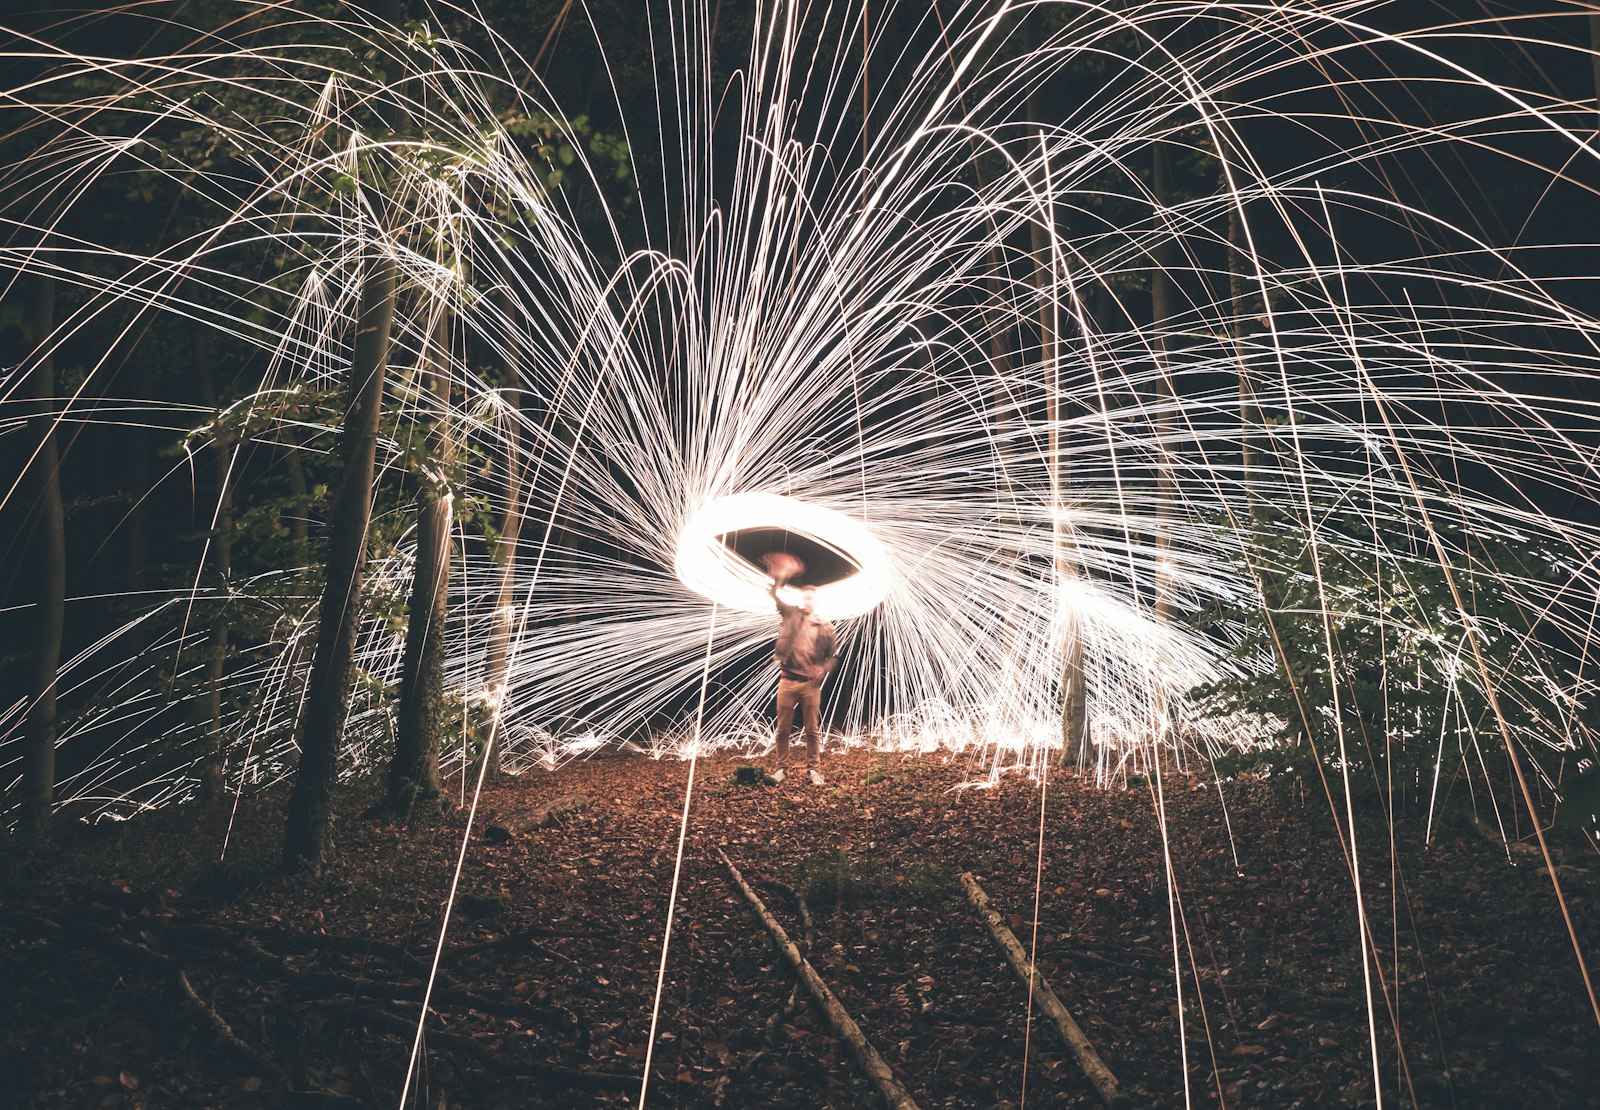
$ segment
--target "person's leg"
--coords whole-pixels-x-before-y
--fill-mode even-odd
[[[779,764],[787,763],[796,704],[799,699],[798,684],[786,678],[780,678],[778,687],[776,708],[777,724],[774,748],[774,757]]]
[[[821,678],[804,683],[804,690],[799,699],[802,713],[804,738],[807,751],[807,766],[814,768],[819,759],[820,747],[820,733],[819,729]]]

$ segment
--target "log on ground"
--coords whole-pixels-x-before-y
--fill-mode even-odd
[[[526,833],[558,824],[570,817],[585,812],[591,803],[589,797],[578,794],[566,794],[531,806],[509,809],[499,813],[485,829],[485,838],[500,843]]]
[[[896,1078],[887,1063],[868,1042],[858,1026],[766,907],[726,854],[719,848],[718,853],[735,884],[761,920],[776,947],[789,963],[802,984],[806,987],[837,1035],[849,1046],[854,1057],[892,1110],[917,1110],[917,1104]]]
[[[1060,1035],[1105,1105],[1113,1108],[1126,1106],[1128,1101],[1116,1078],[1100,1057],[1085,1034],[1044,978],[1032,964],[1020,943],[991,905],[989,899],[969,871],[959,875],[967,897],[1017,975],[1031,991],[1035,1001],[1051,1019]]]

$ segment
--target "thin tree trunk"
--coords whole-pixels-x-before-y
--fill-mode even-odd
[[[340,436],[344,466],[331,514],[326,580],[319,613],[318,635],[309,678],[299,745],[300,755],[287,817],[283,858],[283,870],[320,869],[327,851],[332,787],[339,742],[349,708],[351,667],[359,621],[378,432],[396,297],[396,268],[392,258],[382,255],[368,260],[363,275],[351,378],[351,401]]]
[[[391,808],[406,812],[417,803],[438,799],[442,788],[439,765],[444,708],[443,662],[449,581],[452,505],[447,485],[451,454],[448,422],[451,393],[448,365],[449,313],[441,305],[422,368],[422,388],[434,407],[426,431],[426,451],[417,499],[417,537],[414,575],[408,605],[408,620],[403,661],[395,749],[389,772],[388,797]]]
[[[1167,553],[1170,546],[1169,528],[1176,491],[1169,451],[1172,439],[1172,404],[1175,400],[1166,332],[1174,314],[1175,288],[1171,275],[1173,248],[1170,236],[1160,226],[1159,217],[1169,204],[1168,162],[1165,147],[1158,143],[1152,149],[1152,195],[1157,208],[1158,222],[1152,233],[1158,237],[1151,253],[1153,265],[1151,271],[1152,343],[1156,375],[1155,387],[1152,391],[1153,423],[1156,434],[1157,465],[1155,499],[1155,531],[1154,606],[1157,617],[1164,620],[1172,616],[1171,575],[1167,563]]]
[[[507,692],[510,646],[513,632],[515,587],[517,576],[517,550],[524,513],[523,496],[523,475],[520,438],[520,379],[513,356],[508,368],[505,394],[510,411],[505,419],[502,493],[504,508],[498,522],[498,533],[492,555],[499,572],[493,611],[491,615],[484,684],[489,702],[490,718],[478,768],[479,776],[490,782],[501,776],[500,757],[503,735],[503,717]]]
[[[292,505],[289,522],[290,551],[296,578],[296,594],[302,597],[313,576],[310,539],[310,525],[312,509],[312,496],[298,445],[286,443],[284,457]],[[314,649],[315,638],[296,633],[291,639],[280,665],[289,681],[293,681]],[[290,751],[290,762],[298,760],[298,751]]]
[[[215,613],[211,624],[205,676],[205,747],[198,769],[201,803],[206,804],[220,800],[223,796],[225,767],[222,736],[222,692],[224,672],[229,647],[230,627],[227,596],[230,588],[233,509],[230,471],[232,463],[232,443],[227,437],[218,437],[212,448],[217,507],[210,548],[216,594]],[[193,353],[197,384],[202,403],[214,412],[220,413],[207,336],[197,325],[193,334]]]
[[[1050,197],[1050,181],[1039,182],[1047,206],[1039,221],[1030,224],[1035,286],[1038,295],[1039,349],[1046,406],[1048,480],[1052,515],[1052,562],[1057,581],[1064,584],[1080,577],[1070,529],[1065,519],[1067,494],[1070,484],[1069,467],[1062,450],[1063,386],[1061,371],[1061,320],[1057,296],[1058,278],[1052,240],[1055,219]],[[1087,711],[1083,669],[1082,634],[1076,618],[1065,621],[1061,685],[1061,765],[1084,763],[1087,755]]]
[[[35,516],[30,558],[35,586],[30,697],[24,725],[20,832],[26,839],[40,839],[48,833],[54,797],[55,751],[58,737],[57,682],[63,640],[66,578],[65,532],[56,435],[56,383],[49,345],[54,339],[55,277],[46,272],[35,277],[30,312],[37,357],[28,379],[35,410],[30,420],[38,450],[28,469]],[[46,267],[54,260],[51,253],[41,251],[36,258]]]
[[[1152,150],[1151,190],[1156,214],[1151,275],[1152,351],[1156,378],[1150,395],[1156,454],[1152,584],[1154,615],[1158,621],[1170,621],[1174,615],[1174,573],[1170,562],[1171,530],[1177,493],[1172,456],[1176,399],[1170,357],[1169,334],[1175,313],[1176,288],[1171,273],[1176,259],[1172,234],[1162,221],[1171,204],[1166,146],[1156,143]],[[1159,690],[1152,706],[1152,723],[1164,735],[1173,724],[1173,704]],[[1159,759],[1158,750],[1151,758]]]
[[[303,577],[309,571],[309,522],[311,507],[310,492],[298,447],[292,445],[286,449],[284,457],[293,508],[289,521],[291,551],[297,572]]]

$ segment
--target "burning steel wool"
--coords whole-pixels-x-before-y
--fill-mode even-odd
[[[892,587],[889,558],[868,528],[844,513],[783,496],[756,493],[733,495],[710,502],[694,515],[679,537],[673,566],[680,581],[691,590],[718,605],[743,612],[769,614],[772,608],[767,575],[755,568],[761,556],[747,557],[743,551],[764,547],[762,536],[775,535],[792,545],[818,549],[824,555],[797,561],[802,570],[809,564],[812,576],[824,578],[815,583],[817,610],[832,620],[865,615],[882,602]],[[824,561],[827,553],[845,565],[834,571]]]

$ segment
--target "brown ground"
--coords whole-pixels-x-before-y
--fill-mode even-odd
[[[418,983],[406,953],[429,961],[465,825],[464,812],[410,826],[358,816],[374,792],[353,789],[342,800],[336,859],[322,879],[295,883],[273,876],[282,797],[245,799],[219,864],[226,813],[200,827],[181,810],[70,834],[40,858],[4,868],[0,935],[0,1104],[24,1106],[398,1106],[417,1005],[391,997]],[[1042,1106],[1094,1105],[1093,1092],[1046,1022],[1027,1027],[1024,993],[962,897],[956,875],[970,869],[1027,943],[1041,815],[1035,785],[1013,777],[995,789],[954,789],[976,773],[962,759],[851,754],[827,758],[827,786],[737,786],[732,758],[700,763],[653,1063],[651,1106],[873,1107],[876,1098],[814,1008],[801,1006],[769,1043],[762,1030],[788,999],[792,978],[715,855],[721,845],[751,881],[778,881],[804,893],[815,916],[814,964],[922,1106],[1018,1106]],[[487,794],[479,818],[576,791],[591,803],[568,823],[495,844],[473,831],[448,943],[502,942],[450,955],[409,1105],[443,1107],[637,1105],[638,1079],[619,1092],[571,1085],[547,1067],[636,1078],[642,1071],[688,765],[612,755],[525,776]],[[1370,1103],[1372,1066],[1350,878],[1326,800],[1276,794],[1257,781],[1228,786],[1237,871],[1215,788],[1176,774],[1164,783],[1178,890],[1188,1079],[1196,1105],[1275,1107]],[[1389,1005],[1375,992],[1385,1104],[1470,1107],[1593,1106],[1600,1038],[1547,874],[1521,851],[1513,864],[1473,828],[1463,785],[1424,849],[1420,815],[1395,821],[1396,857],[1382,815],[1364,817],[1358,835],[1373,935],[1391,998],[1396,977],[1402,1068]],[[1038,963],[1138,1105],[1182,1106],[1184,1079],[1161,835],[1149,787],[1099,792],[1062,778],[1046,795]],[[1560,841],[1561,876],[1591,966],[1600,936],[1600,861],[1573,833]],[[793,934],[802,932],[792,900],[770,886],[761,894]],[[180,966],[199,1000],[229,1025],[235,1044],[175,985]]]

